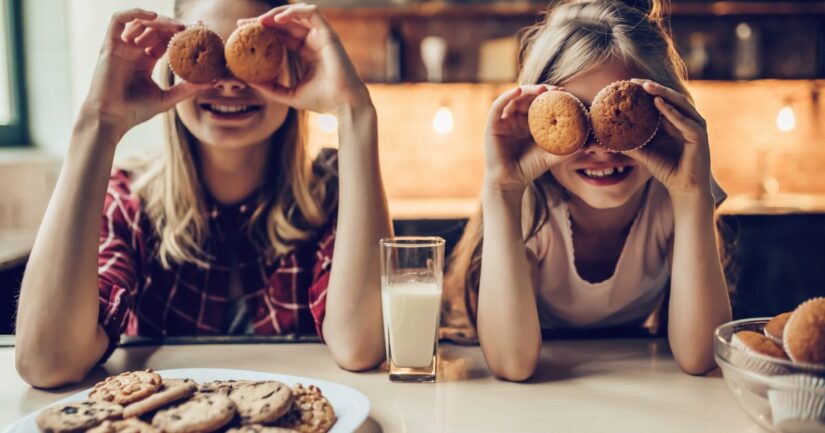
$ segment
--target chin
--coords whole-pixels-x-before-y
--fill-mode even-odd
[[[607,194],[600,192],[585,192],[580,194],[575,192],[572,193],[582,200],[586,204],[592,208],[597,209],[611,209],[620,207],[629,201],[633,194],[632,192],[613,194]]]

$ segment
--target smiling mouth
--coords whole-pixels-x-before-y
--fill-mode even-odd
[[[634,168],[633,166],[618,166],[616,167],[612,167],[601,169],[581,169],[575,170],[579,175],[588,179],[595,180],[616,180],[614,181],[622,180],[628,176],[632,172]]]
[[[200,108],[209,112],[220,115],[236,115],[250,113],[260,111],[262,107],[259,105],[234,105],[214,104],[204,103],[200,104]]]

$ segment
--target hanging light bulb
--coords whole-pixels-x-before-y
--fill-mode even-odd
[[[332,133],[336,131],[338,126],[337,118],[330,114],[322,114],[317,117],[316,122],[318,129],[325,133]]]
[[[779,111],[777,116],[776,123],[778,129],[784,132],[792,131],[795,127],[796,122],[795,118],[795,114],[793,108],[789,105],[784,105]]]
[[[453,114],[449,108],[445,106],[441,106],[443,107],[438,108],[433,119],[432,125],[434,130],[438,133],[444,135],[448,134],[452,131],[454,127],[454,123]]]

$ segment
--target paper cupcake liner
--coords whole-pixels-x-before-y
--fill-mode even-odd
[[[630,149],[622,150],[614,150],[607,147],[593,134],[595,140],[599,146],[612,153],[622,153],[641,149],[652,141],[655,137],[660,129],[662,114],[659,112],[655,128],[647,139],[646,141],[637,146]],[[631,80],[619,80],[611,83],[601,89],[594,97],[593,102],[598,101],[602,97],[602,93],[615,84],[625,82]]]
[[[760,354],[747,347],[735,334],[731,339],[731,345],[737,350],[731,351],[730,357],[733,364],[752,372],[768,376],[782,375],[787,373],[787,369],[783,366],[771,361],[772,357]]]
[[[774,425],[782,426],[782,431],[791,431],[786,428],[796,426],[806,428],[798,431],[813,431],[807,428],[820,428],[825,429],[825,379],[813,376],[800,374],[794,375],[782,376],[775,378],[797,389],[772,389],[768,391],[768,396]]]
[[[188,82],[175,71],[174,68],[168,58],[169,49],[170,49],[173,41],[183,32],[192,28],[200,28],[216,34],[221,41],[221,45],[225,45],[225,41],[221,35],[202,23],[200,22],[194,23],[196,24],[187,25],[185,29],[180,31],[176,33],[172,36],[167,44],[166,53],[166,62],[169,68],[173,74],[182,80]]]
[[[783,342],[782,338],[779,338],[771,335],[767,333],[767,332],[764,328],[763,331],[763,335],[765,336],[772,341],[779,345],[784,348]]]
[[[825,364],[814,364],[802,362],[795,358],[793,354],[789,351],[787,333],[788,329],[792,328],[791,325],[794,319],[794,315],[793,312],[786,323],[783,334],[783,348],[789,358],[794,362],[795,366],[816,371],[825,371]],[[796,312],[799,308],[808,303],[817,300],[825,300],[823,297],[815,297],[805,301],[797,306],[794,312]]]

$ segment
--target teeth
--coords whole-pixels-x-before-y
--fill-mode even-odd
[[[220,105],[210,104],[209,107],[211,110],[223,113],[234,113],[244,111],[248,109],[248,105]]]
[[[615,173],[623,174],[628,167],[623,166],[617,167],[612,167],[604,169],[599,170],[599,169],[594,170],[588,169],[583,170],[586,176],[593,178],[602,178],[611,176]]]

